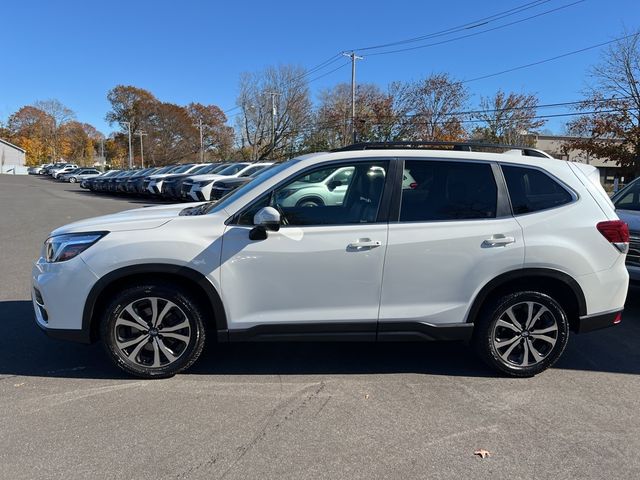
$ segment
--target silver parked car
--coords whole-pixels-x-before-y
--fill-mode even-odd
[[[640,281],[640,177],[626,186],[612,197],[619,218],[628,224],[630,233],[630,248],[626,260],[626,264],[632,281]]]

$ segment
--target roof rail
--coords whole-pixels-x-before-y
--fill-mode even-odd
[[[518,151],[524,156],[529,156],[547,158],[554,158],[546,152],[537,149],[525,146],[498,144],[494,144],[475,142],[458,142],[436,141],[398,141],[396,142],[365,142],[357,143],[330,151],[334,152],[338,152],[368,150],[396,149],[405,149],[430,147],[436,149],[444,147],[451,147],[447,149],[462,151],[503,150],[503,153],[515,153],[514,150]]]

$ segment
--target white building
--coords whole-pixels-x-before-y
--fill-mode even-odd
[[[0,139],[0,173],[26,174],[26,161],[25,150],[8,142],[7,140]]]

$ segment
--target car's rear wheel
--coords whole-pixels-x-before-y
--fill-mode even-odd
[[[69,180],[70,183],[76,183],[77,181],[78,180],[74,177],[70,177]]]
[[[562,354],[568,341],[569,326],[566,314],[561,305],[548,295],[532,291],[522,291],[503,296],[484,309],[475,325],[473,342],[476,350],[481,358],[490,366],[513,377],[529,377],[541,372],[553,365]]]
[[[101,326],[101,337],[106,350],[116,365],[128,373],[145,378],[160,378],[172,376],[190,367],[197,359],[203,350],[205,341],[204,313],[202,308],[189,293],[174,285],[158,283],[132,286],[118,293],[106,309]]]

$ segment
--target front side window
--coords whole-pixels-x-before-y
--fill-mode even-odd
[[[372,161],[329,167],[325,166],[296,176],[281,186],[265,194],[239,216],[238,223],[242,225],[252,225],[255,212],[266,206],[271,206],[280,211],[283,225],[298,226],[323,225],[339,225],[373,223],[377,219],[389,161]]]
[[[502,165],[502,168],[508,189],[514,215],[534,212],[552,208],[569,203],[573,200],[572,195],[561,185],[555,180],[540,170],[523,167]]]
[[[485,163],[407,160],[403,175],[400,221],[428,221],[461,220],[495,218],[497,209],[497,188],[491,166]]]

